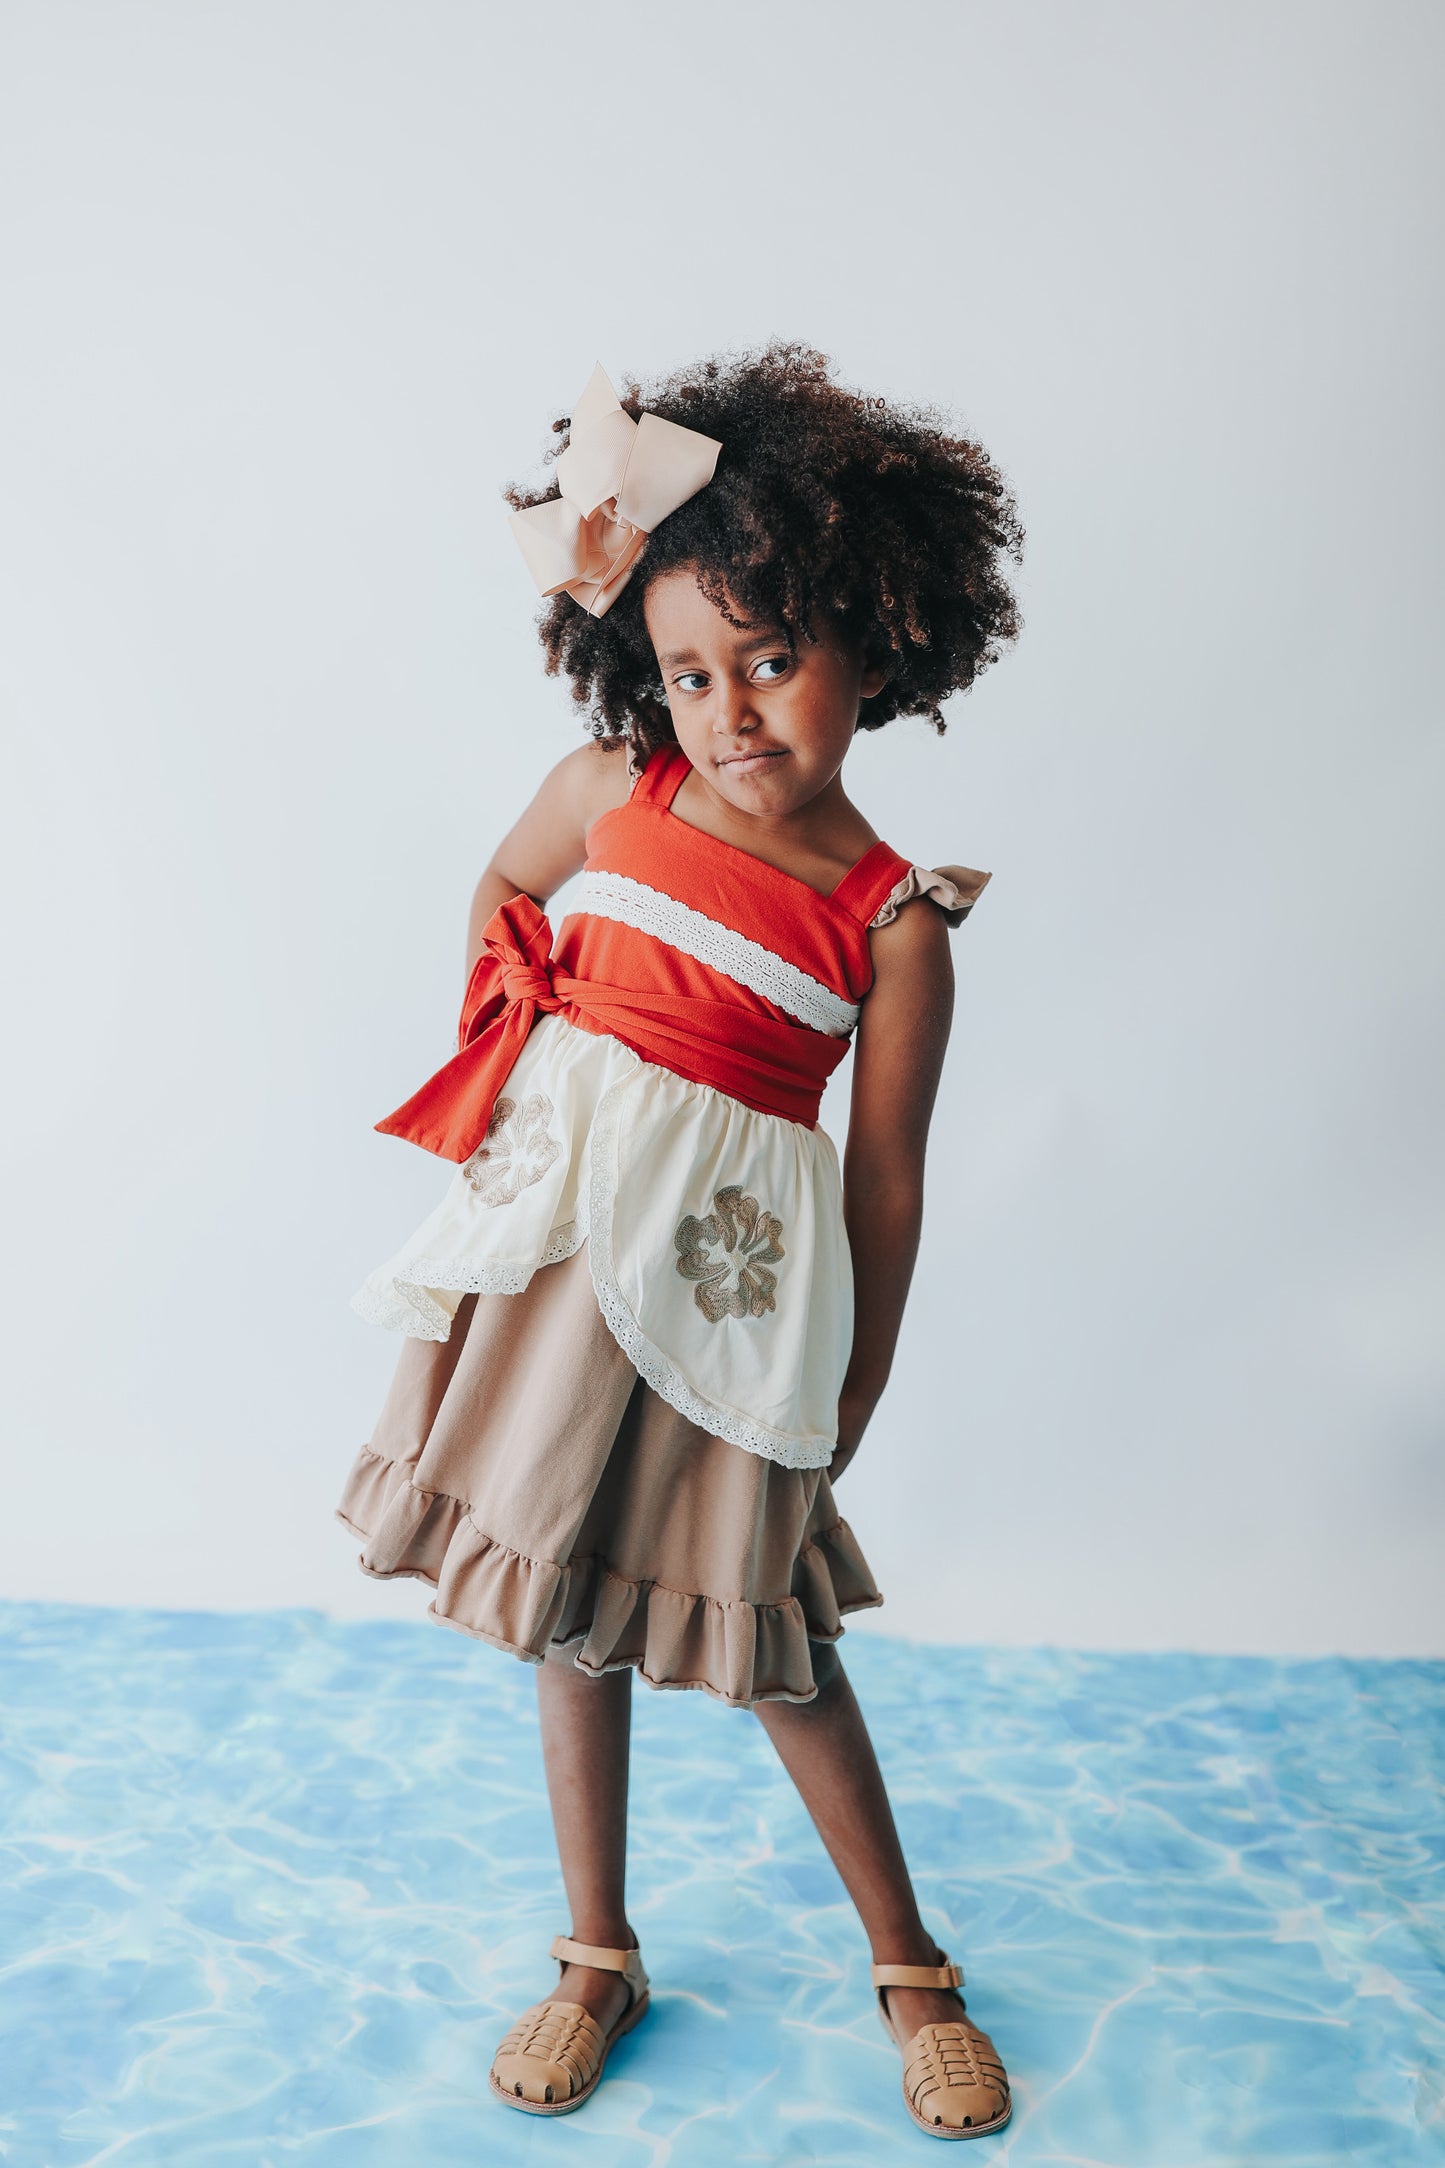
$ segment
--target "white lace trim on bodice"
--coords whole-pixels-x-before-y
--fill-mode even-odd
[[[723,974],[815,1030],[829,1036],[848,1037],[858,1020],[860,1006],[839,996],[830,987],[738,931],[630,876],[595,869],[583,877],[576,908],[581,912],[621,922],[653,936]]]

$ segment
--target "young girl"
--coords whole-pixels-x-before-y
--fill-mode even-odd
[[[841,771],[856,730],[923,713],[969,685],[1019,627],[1002,560],[1019,555],[1022,533],[1006,484],[981,450],[940,421],[840,389],[821,354],[781,343],[739,360],[707,363],[620,403],[599,368],[567,422],[549,490],[509,493],[518,540],[543,594],[545,656],[594,715],[594,739],[560,760],[500,844],[475,890],[457,1056],[379,1127],[458,1164],[440,1206],[352,1300],[362,1315],[408,1336],[375,1435],[355,1460],[338,1509],[369,1573],[432,1582],[431,1616],[536,1664],[545,1767],[571,1919],[555,1994],[524,2012],[499,2045],[489,2083],[507,2106],[542,2115],[575,2110],[598,2086],[611,2044],[647,2011],[649,1981],[623,1905],[631,1674],[757,1710],[862,1917],[884,2026],[901,2048],[907,2112],[928,2133],[954,2139],[998,2129],[1010,2116],[1009,2082],[991,2041],[964,2012],[961,1973],[923,1927],[871,1742],[836,1651],[844,1614],[883,1601],[831,1488],[856,1452],[888,1377],[920,1234],[925,1141],[953,1013],[950,940],[990,876],[958,865],[927,869],[894,852],[845,793]],[[821,1090],[856,1043],[844,1167],[817,1119]],[[580,870],[579,900],[553,933],[541,907]]]

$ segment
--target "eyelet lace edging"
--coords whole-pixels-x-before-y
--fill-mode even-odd
[[[408,1260],[382,1293],[364,1284],[350,1300],[350,1307],[366,1321],[411,1337],[443,1342],[449,1338],[454,1320],[452,1314],[433,1300],[427,1290],[514,1294],[524,1291],[536,1269],[572,1255],[588,1234],[585,1216],[580,1214],[552,1231],[534,1265],[487,1265],[466,1259],[419,1257]]]

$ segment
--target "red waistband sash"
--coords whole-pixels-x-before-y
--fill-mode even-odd
[[[458,1052],[403,1105],[374,1126],[450,1161],[463,1162],[484,1142],[494,1103],[539,1013],[558,1013],[587,1029],[614,1036],[644,1057],[685,1077],[727,1093],[755,1109],[814,1126],[824,1085],[850,1042],[745,1010],[737,1004],[657,991],[637,991],[576,978],[555,969],[550,922],[530,897],[518,895],[500,905],[483,930],[483,943],[464,997],[458,1031]]]

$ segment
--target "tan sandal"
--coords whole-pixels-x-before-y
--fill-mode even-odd
[[[631,1993],[623,2013],[605,2036],[594,2017],[580,2004],[550,1998],[532,2006],[512,2025],[497,2049],[489,2076],[490,2090],[508,2106],[533,2114],[556,2115],[576,2110],[598,2086],[611,2046],[638,2023],[650,2004],[649,1983],[638,1948],[618,1949],[588,1945],[558,1934],[550,1944],[550,1954],[564,1966],[569,1962],[624,1974]]]
[[[871,1974],[885,2031],[903,2051],[903,2095],[912,2120],[926,2133],[943,2139],[965,2139],[998,2130],[1008,2122],[1012,2110],[1008,2076],[990,2038],[967,2017],[922,2026],[904,2047],[888,2014],[886,1992],[888,1986],[959,1989],[963,1984],[963,1971],[940,1951],[938,1966],[872,1964]],[[960,1994],[960,2012],[966,2007]]]

